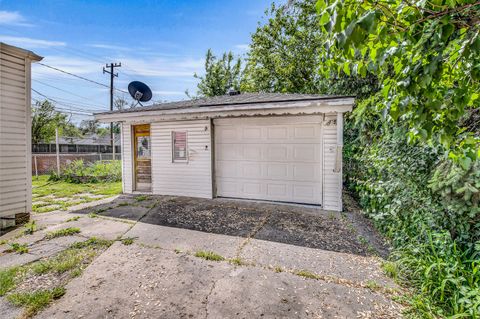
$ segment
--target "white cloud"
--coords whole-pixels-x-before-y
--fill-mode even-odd
[[[183,91],[167,91],[159,90],[155,90],[151,92],[155,95],[169,95],[167,96],[174,95],[183,95],[186,93]]]
[[[102,75],[102,70],[103,64],[89,60],[85,59],[68,57],[62,56],[46,56],[41,62],[45,64],[74,74],[80,75],[93,74]],[[32,78],[41,78],[45,76],[65,77],[70,78],[70,76],[49,68],[34,63],[32,66]]]
[[[26,22],[26,20],[19,12],[13,11],[1,11],[0,9],[0,25],[4,25],[23,26],[34,26],[31,24]]]
[[[199,72],[203,66],[203,59],[183,58],[152,57],[151,59],[134,58],[128,57],[130,58],[123,57],[125,58],[118,59],[122,61],[122,66],[126,66],[126,71],[134,75],[150,77],[192,77],[195,72]]]
[[[36,39],[25,37],[18,37],[12,36],[0,35],[0,41],[9,44],[30,48],[40,48],[57,47],[61,47],[66,46],[66,42],[54,41],[44,40],[40,39]]]
[[[240,50],[247,51],[249,50],[250,46],[247,44],[238,44],[234,46],[236,47],[235,48]]]
[[[89,44],[88,46],[101,49],[104,49],[116,51],[130,51],[133,49],[131,48],[122,46],[107,44],[103,44],[100,43],[96,44]]]

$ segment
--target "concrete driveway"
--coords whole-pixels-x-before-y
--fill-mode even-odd
[[[119,198],[114,205],[108,204],[94,208],[97,214],[113,217],[120,217],[139,221],[122,236],[136,239],[131,246],[117,242],[93,262],[80,277],[72,280],[66,287],[67,294],[37,316],[40,318],[303,318],[399,318],[402,307],[392,301],[396,286],[382,274],[379,257],[367,256],[373,251],[356,239],[360,232],[366,233],[347,216],[311,208],[224,200],[205,200],[161,196],[136,199],[129,197]],[[198,256],[207,251],[222,257],[221,261],[206,260]],[[93,210],[87,209],[79,213],[86,213]]]

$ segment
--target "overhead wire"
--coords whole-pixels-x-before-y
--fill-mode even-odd
[[[72,109],[76,109],[76,111],[81,112],[87,113],[88,114],[93,115],[93,112],[99,110],[93,110],[95,111],[90,110],[86,110],[83,108],[73,104],[61,102],[51,97],[44,94],[33,88],[31,90],[35,93],[41,96],[58,104],[63,106],[68,107]],[[36,101],[41,103],[42,102],[37,99],[35,99]]]
[[[83,99],[89,100],[89,98],[85,97],[72,92],[55,86],[44,82],[36,79],[32,79],[33,82],[36,82],[41,84],[55,89],[69,94]],[[88,105],[85,103],[80,102],[80,103],[84,104]],[[93,105],[89,104],[92,106],[95,106]],[[103,108],[106,109],[106,107]]]

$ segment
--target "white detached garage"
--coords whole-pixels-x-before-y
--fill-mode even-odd
[[[352,97],[295,94],[256,93],[252,94],[238,94],[161,104],[98,114],[96,119],[106,122],[121,122],[123,171],[123,189],[125,193],[146,192],[156,194],[201,197],[206,198],[223,197],[309,204],[318,205],[327,210],[342,211],[342,170],[343,114],[351,110],[354,101]]]

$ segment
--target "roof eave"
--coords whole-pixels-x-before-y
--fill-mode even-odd
[[[120,122],[137,121],[141,122],[147,119],[153,120],[154,119],[164,120],[169,119],[175,120],[176,119],[213,118],[233,116],[252,116],[266,114],[276,115],[295,114],[313,114],[351,111],[354,103],[354,97],[347,97],[343,98],[325,99],[318,100],[298,101],[262,103],[256,103],[237,105],[223,105],[207,107],[196,107],[179,109],[155,110],[149,110],[130,112],[119,112],[115,113],[107,112],[95,114],[95,119],[104,122]]]
[[[0,43],[0,51],[4,52],[8,52],[12,54],[26,58],[32,61],[40,61],[44,58],[43,57],[38,55],[31,51],[27,50],[1,42]]]

